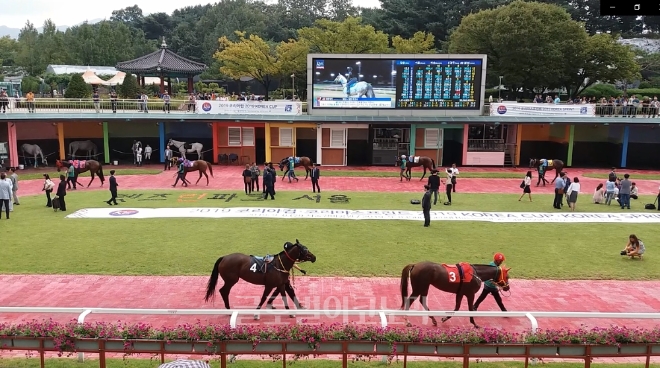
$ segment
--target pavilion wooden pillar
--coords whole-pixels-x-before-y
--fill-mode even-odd
[[[146,85],[145,81],[145,77],[143,76],[141,76],[141,86],[144,88]]]
[[[188,77],[188,92],[189,94],[193,93],[193,79],[192,77]]]
[[[163,74],[160,74],[160,94],[163,95],[165,91],[165,79]]]
[[[172,88],[171,77],[168,77],[167,80],[167,86],[168,94],[171,95],[172,95]]]
[[[141,85],[141,83],[142,79],[140,75],[138,73],[136,76],[137,84],[139,88],[144,86]]]

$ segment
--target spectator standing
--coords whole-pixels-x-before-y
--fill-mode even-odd
[[[151,155],[153,151],[149,144],[147,144],[144,150],[144,157],[148,164],[150,164],[151,156]]]
[[[6,180],[6,174],[1,172],[0,177],[0,219],[2,216],[2,209],[6,214],[6,219],[10,219],[10,202],[12,197],[12,193],[11,182]]]
[[[320,177],[320,170],[316,164],[317,163],[313,163],[312,167],[311,178],[313,190],[314,194],[318,189],[318,193],[322,193],[321,192],[318,182]]]
[[[56,194],[59,200],[60,204],[60,210],[62,211],[66,211],[66,208],[65,197],[67,194],[66,189],[67,191],[67,180],[65,176],[64,175],[60,175],[60,183],[58,184],[58,188]]]
[[[16,173],[16,169],[17,168],[13,167],[10,169],[11,173],[10,178],[12,185],[12,194],[13,204],[16,205],[20,205],[20,203],[17,195],[18,187],[18,174]]]
[[[615,181],[610,181],[609,179],[606,183],[605,188],[605,204],[610,205],[611,205],[611,200],[615,198],[616,194],[616,185]]]
[[[563,205],[564,188],[565,184],[565,180],[564,179],[565,175],[562,171],[562,173],[560,173],[560,179],[556,180],[555,183],[555,190],[554,188],[555,195],[553,204],[553,208],[557,209],[561,209]]]
[[[459,171],[457,168],[455,163],[453,163],[451,168],[452,172],[451,182],[452,186],[452,192],[455,193],[456,191],[457,176],[459,175]]]
[[[116,202],[118,185],[115,175],[115,170],[111,170],[110,172],[109,185],[109,189],[111,194],[111,198],[106,203],[109,205],[118,205],[117,200]]]
[[[451,205],[452,201],[452,192],[453,184],[452,186],[453,170],[449,167],[446,171],[446,184],[445,182],[446,187],[446,191],[447,201],[443,204],[446,205]]]
[[[276,176],[274,176],[274,170],[271,169],[273,163],[266,163],[264,170],[263,183],[262,181],[263,187],[263,191],[264,189],[263,195],[264,201],[270,196],[272,201],[274,198],[274,181],[276,180]]]
[[[244,182],[244,190],[246,195],[250,195],[252,191],[251,187],[252,179],[252,172],[250,169],[250,165],[246,163],[244,171],[243,170],[242,175]]]
[[[164,152],[165,164],[164,170],[171,170],[172,166],[172,156],[173,154],[171,148],[170,150],[170,146],[166,146],[166,148]]]
[[[111,89],[110,96],[111,108],[113,113],[116,113],[117,107],[117,94],[114,89],[112,91]]]
[[[630,205],[631,191],[632,184],[629,178],[629,174],[625,174],[624,179],[620,182],[619,195],[619,202],[622,210],[624,208],[630,209]]]
[[[429,227],[430,225],[430,220],[431,198],[431,191],[429,186],[425,185],[424,187],[425,191],[421,203],[423,212],[424,220],[424,227]]]
[[[530,202],[532,201],[531,194],[531,193],[532,171],[527,171],[526,175],[521,184],[521,188],[523,189],[523,193],[521,195],[519,199],[520,202],[526,193],[527,194]]]
[[[67,177],[66,181],[68,186],[68,189],[71,189],[71,183],[73,183],[73,190],[76,190],[77,180],[76,176],[75,175],[75,169],[73,164],[71,164],[67,169]]]
[[[162,98],[164,102],[163,108],[163,112],[171,113],[170,112],[170,108],[171,98],[167,91],[165,91],[162,97]]]
[[[259,191],[259,178],[261,174],[259,167],[256,163],[253,162],[250,167],[251,175],[251,181],[250,185],[251,187],[251,191]]]
[[[51,194],[53,190],[55,185],[50,178],[48,174],[44,174],[44,185],[42,190],[45,191],[46,196],[47,200],[47,204],[46,207],[52,207],[52,203]]]
[[[429,176],[427,184],[429,186],[430,190],[434,197],[433,204],[433,205],[437,205],[438,194],[441,183],[440,177],[438,175],[438,170],[434,169],[432,170],[431,171],[431,176]]]
[[[568,200],[567,200],[570,208],[573,213],[575,210],[575,205],[577,201],[579,192],[580,192],[580,187],[579,178],[575,177],[569,187],[567,191]]]
[[[26,96],[26,99],[29,113],[34,113],[35,111],[35,96],[33,92],[31,91],[29,91]]]
[[[96,113],[100,113],[100,96],[97,89],[96,88],[93,92],[92,99],[93,99],[93,103]]]

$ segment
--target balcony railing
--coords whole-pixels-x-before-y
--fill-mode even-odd
[[[506,147],[505,143],[503,139],[468,139],[468,152],[504,152]]]

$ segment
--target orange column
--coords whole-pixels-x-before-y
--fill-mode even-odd
[[[213,123],[212,124],[212,131],[213,153],[213,157],[212,162],[216,163],[216,164],[220,162],[218,162],[219,148],[219,133],[218,129],[220,123],[216,122],[215,122]]]
[[[523,124],[519,124],[517,125],[516,136],[516,143],[515,162],[515,166],[519,166],[520,164],[520,155],[522,139],[522,134]]]
[[[468,146],[468,142],[469,124],[464,124],[463,139],[463,148],[462,161],[462,165],[466,165],[467,161]]]

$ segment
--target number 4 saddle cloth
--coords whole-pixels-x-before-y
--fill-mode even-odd
[[[470,263],[463,262],[458,264],[452,265],[442,264],[442,267],[444,267],[447,273],[449,282],[457,284],[462,282],[465,283],[469,282],[473,279],[474,275],[474,270]]]
[[[261,256],[250,255],[251,259],[251,265],[257,270],[263,272],[267,271],[263,268],[268,264],[269,268],[273,267],[271,263],[274,258],[275,257],[271,255],[267,255],[263,257]]]

